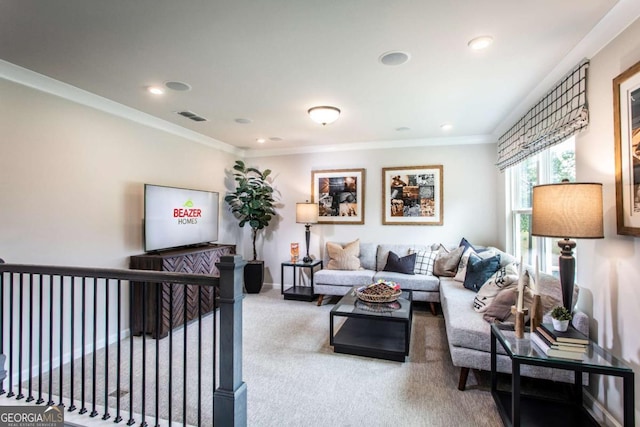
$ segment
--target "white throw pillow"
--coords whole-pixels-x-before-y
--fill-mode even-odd
[[[432,275],[434,263],[438,252],[436,251],[417,251],[416,254],[414,273],[417,274]]]
[[[511,263],[501,268],[492,275],[478,291],[473,302],[473,307],[476,312],[485,312],[496,297],[500,291],[518,283],[518,268],[516,263]]]

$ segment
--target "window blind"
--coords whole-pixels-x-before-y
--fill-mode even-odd
[[[554,88],[550,91],[513,126],[498,139],[498,155],[497,166],[501,171],[549,147],[561,142],[584,129],[588,124],[587,89],[587,71],[589,64],[589,60],[584,60],[558,82]]]

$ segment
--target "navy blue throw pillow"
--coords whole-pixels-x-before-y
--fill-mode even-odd
[[[388,254],[387,261],[383,271],[395,272],[414,275],[414,271],[416,256],[418,254],[414,253],[400,258],[397,254],[391,251]]]
[[[483,259],[473,253],[471,253],[468,261],[465,279],[463,284],[465,288],[478,292],[478,291],[484,284],[500,267],[500,255],[498,254],[489,258]]]

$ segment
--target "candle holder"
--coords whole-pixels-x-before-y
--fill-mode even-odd
[[[511,311],[515,316],[515,336],[518,340],[524,338],[525,317],[528,313],[528,308],[523,308],[522,310],[518,310],[515,306],[511,306]]]
[[[538,294],[534,294],[533,301],[531,309],[531,318],[530,322],[531,330],[535,331],[539,325],[543,322],[543,309],[541,301],[541,296]]]

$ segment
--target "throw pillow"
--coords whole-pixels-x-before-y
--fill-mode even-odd
[[[460,246],[452,251],[448,251],[445,247],[441,246],[436,257],[433,271],[435,276],[450,277],[454,277],[457,271],[457,268],[464,250],[464,247]]]
[[[517,285],[518,277],[518,269],[517,264],[511,263],[501,268],[492,275],[480,289],[474,298],[473,307],[476,312],[485,312],[501,290],[505,289],[516,283]]]
[[[491,323],[498,321],[506,323],[515,323],[515,316],[511,311],[511,307],[516,305],[518,293],[517,288],[517,282],[499,292],[492,303],[488,307],[483,316],[484,320]],[[533,300],[533,294],[529,285],[529,281],[530,277],[526,271],[524,274],[525,285],[524,304],[525,307],[531,307]],[[525,318],[525,323],[529,318],[529,314]]]
[[[495,255],[488,258],[484,259],[477,255],[472,253],[467,264],[467,271],[464,282],[464,287],[471,290],[478,292],[483,285],[500,267],[500,255]]]
[[[473,247],[469,246],[464,252],[460,260],[456,274],[454,280],[461,282],[464,282],[466,276],[467,270],[467,265],[471,254],[476,255],[483,259],[486,259],[497,254],[494,252],[486,249],[479,252]]]
[[[415,253],[402,257],[400,257],[392,251],[389,251],[386,264],[383,271],[395,272],[414,275],[414,270],[416,257]]]
[[[326,269],[333,270],[357,270],[361,269],[360,258],[359,260],[360,250],[359,239],[347,244],[343,247],[339,244],[331,242],[327,242],[327,249],[330,259]]]
[[[434,263],[438,252],[434,251],[419,251],[415,253],[416,257],[414,271],[415,274],[432,275],[433,273]]]

